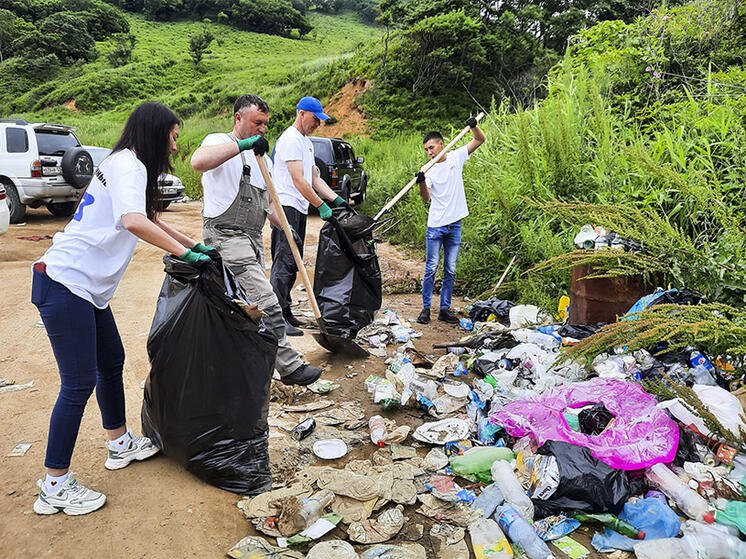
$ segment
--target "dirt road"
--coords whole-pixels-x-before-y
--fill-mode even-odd
[[[0,489],[0,558],[31,557],[78,558],[82,557],[141,558],[223,557],[228,548],[253,531],[236,505],[237,496],[209,486],[161,456],[112,473],[102,466],[106,456],[100,418],[95,402],[91,400],[84,416],[71,467],[84,483],[107,494],[107,506],[94,514],[81,517],[53,516],[40,518],[31,509],[37,493],[36,479],[42,476],[49,416],[58,392],[59,378],[49,342],[30,297],[30,264],[51,245],[50,236],[64,228],[67,219],[55,218],[42,209],[29,211],[25,226],[14,225],[0,240],[0,275],[4,300],[0,323],[0,376],[20,383],[35,382],[32,388],[0,395],[0,471],[3,482]],[[163,275],[160,250],[141,242],[111,304],[126,351],[124,374],[128,425],[140,432],[141,382],[148,374],[146,341]],[[364,378],[371,373],[384,374],[383,360],[376,358],[351,362],[327,353],[308,335],[291,340],[310,363],[325,366],[328,376],[342,386],[330,396],[334,401],[358,401],[369,417],[374,409],[363,387]],[[271,455],[275,477],[289,476],[299,464],[311,459],[307,448],[295,446],[288,453],[288,437],[273,432]],[[384,244],[378,249],[384,276],[420,276],[421,265]],[[163,218],[184,232],[200,238],[200,202],[172,205]],[[436,322],[423,328],[424,335],[416,344],[427,352],[434,342],[457,338],[455,328]],[[419,295],[386,296],[382,308],[391,308],[410,319],[419,312]],[[312,217],[307,240],[307,264],[313,264],[320,220]],[[339,462],[370,455],[372,445],[367,442]],[[31,443],[31,449],[22,457],[6,457],[17,443]],[[396,420],[416,426],[423,422],[419,414],[402,413]],[[294,398],[301,402],[319,398],[313,394],[289,394],[278,391],[280,397]],[[363,442],[367,437],[367,427],[357,433]]]

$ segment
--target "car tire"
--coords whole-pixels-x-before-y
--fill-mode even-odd
[[[346,176],[344,178],[348,180],[343,180],[342,187],[340,192],[340,196],[348,203],[350,202],[350,193],[349,178],[350,177]]]
[[[90,154],[82,147],[75,147],[67,150],[63,156],[61,161],[62,175],[66,182],[74,188],[81,189],[87,186],[90,182],[93,176],[94,170],[93,160]]]
[[[21,203],[15,186],[6,183],[5,186],[9,210],[9,217],[10,223],[19,223],[23,221],[26,213],[26,205]]]
[[[67,217],[72,216],[76,209],[77,201],[69,201],[71,202],[48,203],[46,206],[49,212],[53,215],[59,217]]]
[[[356,205],[360,205],[366,200],[367,196],[367,175],[363,174],[361,178],[360,192],[352,198]]]
[[[164,203],[163,201],[162,210],[166,211],[165,210],[168,208],[172,201],[165,201]]]

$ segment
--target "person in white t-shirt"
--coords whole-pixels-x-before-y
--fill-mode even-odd
[[[164,206],[158,190],[158,175],[171,170],[169,159],[179,133],[179,120],[171,110],[160,103],[144,102],[134,110],[111,154],[101,163],[92,180],[81,196],[76,212],[63,231],[54,236],[52,245],[33,266],[32,302],[38,309],[50,340],[61,378],[60,392],[51,415],[45,460],[46,478],[38,481],[39,495],[33,507],[37,514],[53,514],[61,511],[69,515],[87,514],[105,505],[106,495],[84,487],[69,472],[70,462],[85,406],[94,388],[107,438],[106,469],[121,469],[133,461],[149,458],[160,450],[147,438],[135,436],[126,426],[123,382],[124,350],[109,303],[132,257],[138,238],[192,263],[210,259],[205,253],[210,249],[165,224],[159,216]]]
[[[332,210],[323,199],[330,201],[333,206],[348,205],[346,201],[332,190],[320,176],[319,168],[315,165],[313,145],[308,138],[319,126],[321,121],[330,118],[323,111],[320,101],[313,97],[305,97],[298,101],[296,118],[292,126],[286,129],[275,144],[274,169],[274,184],[288,221],[303,241],[305,237],[306,225],[309,203],[318,209],[320,217],[325,221],[332,216]],[[288,335],[303,335],[299,327],[303,324],[291,312],[291,291],[297,277],[298,270],[290,248],[282,229],[274,227],[271,236],[272,263],[270,281],[282,309]],[[303,255],[303,243],[298,248]]]
[[[429,132],[424,136],[423,146],[428,156],[432,159],[438,157],[438,161],[424,174],[421,169],[415,176],[423,202],[430,202],[426,234],[426,259],[422,285],[423,308],[416,322],[423,324],[429,323],[434,281],[439,263],[441,248],[443,252],[443,278],[440,296],[440,306],[438,320],[450,323],[459,323],[458,318],[450,309],[456,266],[461,240],[461,220],[469,215],[464,188],[462,170],[465,163],[473,152],[485,141],[485,135],[478,126],[475,118],[471,117],[465,122],[471,129],[473,138],[467,145],[439,156],[444,147],[443,136],[438,132]]]
[[[288,342],[281,308],[265,273],[262,231],[267,218],[277,229],[281,228],[281,222],[269,198],[264,180],[257,162],[257,157],[264,157],[268,149],[267,141],[263,138],[269,118],[269,106],[259,96],[246,94],[239,97],[234,104],[234,127],[230,133],[216,133],[208,135],[192,156],[191,163],[194,170],[203,173],[202,180],[204,198],[203,221],[203,242],[217,247],[224,262],[231,270],[252,301],[265,313],[264,322],[278,338],[278,348],[275,366],[284,384],[306,385],[315,382],[323,371],[303,362],[299,354]],[[271,160],[265,157],[264,161],[271,173]]]

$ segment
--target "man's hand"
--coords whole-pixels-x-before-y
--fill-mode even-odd
[[[335,207],[339,207],[343,206],[344,207],[350,211],[356,213],[352,206],[340,196],[339,197],[338,195],[336,199],[332,201],[332,203]]]
[[[188,263],[199,263],[209,261],[210,259],[207,255],[195,252],[189,248],[185,253],[177,257],[181,260]]]
[[[192,246],[190,250],[197,253],[202,254],[207,254],[208,252],[216,250],[215,247],[207,246],[199,242],[198,242],[193,246]]]
[[[332,217],[332,211],[330,207],[325,202],[321,202],[323,203],[317,207],[321,219],[325,221]]]
[[[262,156],[269,152],[269,143],[264,137],[260,137],[259,139],[255,141],[252,148],[256,156]]]
[[[236,140],[236,142],[239,148],[239,151],[244,151],[252,148],[258,140],[262,139],[262,135],[255,135],[248,138]]]
[[[422,171],[418,171],[420,172],[415,173],[415,177],[417,185],[418,184],[425,183],[425,175]]]
[[[472,129],[476,127],[478,123],[475,117],[471,117],[467,118],[465,123],[468,127]]]

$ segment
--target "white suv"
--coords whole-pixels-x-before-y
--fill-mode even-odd
[[[28,123],[23,120],[0,119],[0,181],[5,187],[11,223],[21,222],[25,215],[27,206],[37,208],[44,204],[54,216],[71,216],[81,191],[90,181],[94,170],[93,161],[89,153],[82,148],[73,127],[47,123]]]

